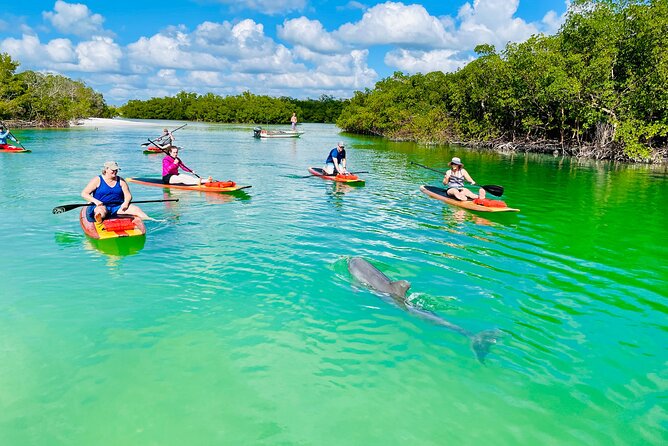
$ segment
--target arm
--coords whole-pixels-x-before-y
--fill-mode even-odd
[[[468,181],[471,185],[476,184],[474,180],[471,177],[467,171],[468,170],[462,169],[462,172],[466,181]]]
[[[132,196],[128,186],[125,180],[119,177],[119,181],[124,195],[124,200],[119,210],[123,212],[125,212],[128,208],[132,199]]]
[[[85,187],[81,193],[82,198],[88,202],[93,203],[97,206],[104,204],[102,202],[94,198],[92,194],[100,185],[99,181],[99,177],[94,177]]]
[[[448,184],[450,179],[451,174],[451,170],[447,170],[443,180],[443,184],[447,187]]]

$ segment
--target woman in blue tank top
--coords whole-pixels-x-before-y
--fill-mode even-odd
[[[465,201],[478,198],[484,199],[486,194],[484,188],[479,188],[479,195],[464,187],[464,182],[466,181],[473,185],[477,184],[470,176],[467,171],[462,167],[464,166],[459,157],[453,157],[449,164],[451,168],[445,174],[443,181],[443,183],[446,187],[448,195],[452,196],[461,201]]]
[[[109,161],[104,163],[102,174],[92,179],[83,190],[81,194],[82,198],[91,203],[87,210],[87,217],[90,222],[94,220],[100,222],[106,218],[115,217],[118,213],[134,215],[144,219],[151,219],[139,207],[130,203],[132,196],[126,182],[118,175],[119,167],[115,161]]]

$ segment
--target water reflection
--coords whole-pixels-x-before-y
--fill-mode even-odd
[[[477,225],[486,226],[492,226],[495,224],[493,222],[474,213],[467,211],[463,209],[458,209],[453,211],[449,211],[445,208],[443,214],[446,223],[454,222],[459,223],[464,223],[468,221],[472,222]]]

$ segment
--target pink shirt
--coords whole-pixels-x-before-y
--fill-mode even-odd
[[[163,168],[162,169],[162,173],[163,177],[166,175],[178,175],[178,170],[183,164],[175,164],[174,159],[170,156],[164,156],[162,163]]]

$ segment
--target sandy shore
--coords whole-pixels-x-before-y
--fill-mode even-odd
[[[154,127],[162,125],[160,124],[151,124],[144,122],[140,122],[132,121],[116,118],[112,119],[104,118],[89,118],[79,121],[73,125],[87,127],[110,127],[131,126]]]

